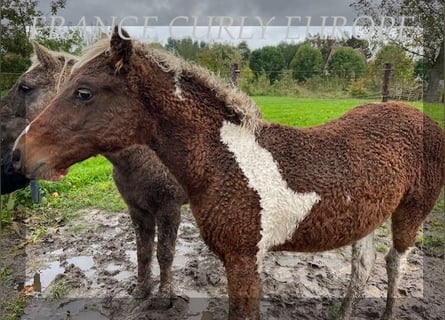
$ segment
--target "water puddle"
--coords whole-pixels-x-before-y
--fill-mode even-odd
[[[58,261],[59,256],[63,253],[63,249],[59,249],[49,253],[57,258],[57,261],[52,261],[47,263],[39,270],[31,275],[28,275],[27,280],[23,285],[19,286],[20,291],[25,287],[32,287],[34,292],[42,292],[56,279],[57,275],[65,273],[65,267],[61,265],[61,261]],[[77,267],[83,271],[86,277],[92,280],[95,275],[93,256],[76,256],[70,258],[66,260],[68,264],[72,264]]]
[[[105,271],[109,273],[112,276],[118,281],[121,281],[126,280],[135,275],[135,273],[130,271],[123,270],[124,266],[123,266],[119,264],[111,263],[105,267]]]
[[[93,278],[94,274],[95,274],[95,270],[93,270],[94,265],[94,261],[92,256],[76,256],[67,259],[67,262],[76,266],[82,270],[87,278]]]
[[[47,288],[56,277],[59,274],[63,274],[65,269],[60,266],[60,261],[55,261],[48,264],[45,268],[40,270],[27,278],[29,279],[24,283],[24,287],[32,287],[34,292],[41,292]],[[23,286],[19,286],[19,291],[23,290]]]
[[[212,314],[208,311],[206,311],[209,305],[209,301],[210,297],[207,295],[201,292],[193,290],[184,290],[183,293],[189,297],[189,306],[188,319],[193,320],[208,320],[213,319]]]
[[[88,309],[86,301],[82,300],[73,300],[64,305],[59,308],[66,315],[66,319],[75,320],[106,320],[109,319],[96,310]]]

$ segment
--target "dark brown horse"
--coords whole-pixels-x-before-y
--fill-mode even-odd
[[[137,250],[138,280],[133,296],[143,298],[150,294],[153,286],[151,276],[151,264],[154,248],[154,239],[156,232],[156,226],[158,232],[157,257],[160,267],[161,278],[159,291],[162,298],[170,298],[172,294],[172,265],[175,249],[175,245],[180,219],[180,207],[186,200],[184,192],[179,184],[160,161],[156,154],[145,145],[135,145],[115,152],[106,153],[106,157],[113,163],[113,177],[117,187],[127,205],[135,229]],[[22,75],[1,101],[2,147],[2,156],[11,151],[14,141],[29,122],[37,116],[55,95],[70,73],[73,66],[79,58],[65,53],[50,51],[38,44],[34,44],[35,55],[32,66]]]
[[[224,86],[207,71],[158,51],[144,48],[137,43],[125,39],[116,28],[110,43],[99,42],[75,67],[70,79],[51,103],[24,131],[16,142],[13,158],[15,165],[30,177],[55,179],[74,163],[99,153],[117,152],[135,144],[148,144],[175,176],[186,192],[203,239],[223,261],[228,279],[229,319],[259,319],[262,259],[268,250],[285,250],[307,252],[328,250],[353,243],[369,234],[390,217],[392,222],[393,246],[387,257],[388,283],[388,299],[383,319],[391,319],[401,261],[415,241],[419,227],[434,206],[444,182],[444,132],[434,121],[416,109],[396,103],[370,104],[355,108],[337,120],[314,128],[298,129],[266,122],[259,117],[257,109],[248,97]]]

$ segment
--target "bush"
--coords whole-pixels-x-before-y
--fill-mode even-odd
[[[14,84],[19,77],[20,75],[20,73],[1,73],[0,76],[0,96],[3,96]]]
[[[360,98],[364,98],[367,96],[369,96],[369,92],[366,86],[366,82],[364,79],[360,79],[352,82],[350,84],[347,89],[347,90],[352,97]]]
[[[10,53],[1,57],[1,69],[0,86],[0,90],[2,93],[7,90],[9,90],[21,74],[27,70],[31,64],[30,60],[19,55],[15,54],[10,54]]]
[[[293,71],[293,78],[301,82],[306,80],[320,73],[322,68],[322,56],[321,51],[317,48],[312,47],[308,44],[302,44],[298,49],[291,63],[291,67]]]

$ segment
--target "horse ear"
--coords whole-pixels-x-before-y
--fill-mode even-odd
[[[32,42],[35,54],[39,62],[44,66],[50,68],[54,67],[57,63],[58,63],[56,58],[48,51],[48,49],[41,45],[36,42]]]
[[[110,48],[111,58],[116,67],[116,71],[126,70],[129,64],[130,59],[133,52],[133,48],[132,41],[128,33],[123,29],[115,26],[114,31],[111,38],[110,44]]]
[[[101,32],[100,34],[100,38],[101,40],[104,39],[109,39],[109,34],[108,34],[105,32]]]

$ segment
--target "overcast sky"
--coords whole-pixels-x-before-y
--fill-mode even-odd
[[[260,16],[265,18],[276,17],[275,24],[287,25],[286,16],[311,16],[315,19],[321,16],[345,16],[351,19],[357,15],[349,6],[351,1],[345,0],[243,0],[213,0],[209,1],[199,0],[67,0],[66,8],[58,13],[75,25],[83,15],[89,20],[93,22],[93,16],[99,16],[107,21],[112,15],[121,18],[125,16],[136,16],[141,18],[145,16],[157,16],[159,25],[168,25],[175,16],[196,16],[203,18],[210,16],[230,16],[235,18],[239,16],[255,17]],[[40,0],[41,8],[46,11],[50,0]]]
[[[58,15],[63,17],[66,24],[75,26],[79,24],[96,25],[98,17],[105,25],[111,25],[114,19],[115,24],[122,23],[133,37],[141,40],[165,42],[168,37],[180,38],[189,37],[195,40],[214,41],[227,41],[235,43],[245,40],[253,48],[269,44],[276,44],[281,41],[294,42],[301,42],[309,34],[320,33],[316,26],[324,24],[328,27],[345,24],[350,26],[358,15],[349,6],[351,1],[345,0],[249,0],[245,1],[237,0],[213,0],[209,1],[197,0],[67,0],[66,8],[59,11]],[[40,0],[40,9],[44,12],[48,12],[50,0]],[[147,24],[145,29],[128,27]],[[232,28],[222,28],[221,23],[225,26],[232,24]],[[198,27],[193,32],[192,27],[195,22]],[[300,16],[289,21],[289,16]],[[243,29],[239,25],[250,26]],[[189,28],[180,28],[181,25]],[[337,16],[346,18],[335,18]]]

